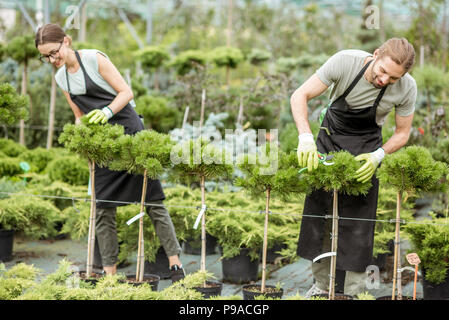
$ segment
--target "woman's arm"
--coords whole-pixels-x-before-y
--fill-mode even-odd
[[[103,54],[97,52],[98,69],[100,74],[118,94],[108,107],[110,108],[114,115],[125,107],[134,97],[131,89],[125,81],[117,69],[111,61],[106,58]]]
[[[80,120],[79,120],[84,114],[79,108],[71,99],[69,93],[63,90],[62,89],[64,96],[65,96],[67,101],[75,116],[75,123],[79,123]]]

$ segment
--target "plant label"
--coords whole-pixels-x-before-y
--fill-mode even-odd
[[[421,262],[417,254],[415,253],[411,253],[407,255],[406,254],[406,258],[408,262],[412,265],[417,265]]]

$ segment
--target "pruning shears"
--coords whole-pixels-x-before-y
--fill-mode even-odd
[[[334,162],[328,162],[335,156],[333,155],[328,155],[321,153],[318,151],[319,164],[320,163],[324,165],[329,166],[334,164]],[[301,168],[298,172],[298,174],[300,174],[306,170],[307,170],[307,167],[303,167],[305,168]]]

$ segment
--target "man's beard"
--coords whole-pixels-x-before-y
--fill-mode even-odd
[[[370,75],[370,82],[375,88],[380,89],[384,88],[387,85],[379,85],[377,82],[378,76],[374,71],[374,67],[376,62],[373,62],[373,64]]]

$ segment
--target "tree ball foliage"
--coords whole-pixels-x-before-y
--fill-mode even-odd
[[[218,47],[213,50],[210,53],[211,60],[219,67],[223,67],[236,68],[240,62],[244,60],[243,54],[240,49],[232,47]]]
[[[143,68],[150,69],[156,69],[162,66],[165,61],[169,60],[170,56],[166,50],[160,47],[156,46],[148,46],[136,52],[135,55],[141,62]]]
[[[449,169],[445,163],[434,160],[430,152],[427,148],[419,146],[409,146],[385,157],[380,168],[376,171],[381,182],[393,186],[396,190],[405,192],[418,194],[422,192],[444,191],[447,187],[447,183],[443,183]]]
[[[136,101],[136,111],[144,117],[144,121],[145,125],[154,130],[158,132],[168,133],[168,131],[175,128],[178,122],[180,115],[178,110],[169,106],[169,101],[165,98],[156,96],[147,95],[139,97]]]
[[[199,50],[188,50],[181,53],[172,60],[169,64],[169,66],[174,67],[178,75],[185,75],[193,69],[206,65],[208,59],[207,55],[203,52]]]
[[[119,146],[118,141],[120,137],[124,135],[124,127],[118,124],[112,125],[108,123],[104,124],[89,124],[88,120],[85,116],[81,118],[81,124],[76,125],[70,124],[65,124],[63,131],[60,135],[58,141],[66,147],[70,151],[77,154],[90,161],[94,161],[98,166],[102,167],[107,166],[109,162],[113,160],[116,153],[119,152]]]
[[[89,180],[89,169],[87,163],[78,157],[76,156],[64,156],[53,160],[49,163],[46,170],[50,179],[53,181],[61,181],[73,185],[87,185]]]
[[[29,102],[28,96],[19,95],[10,83],[4,83],[0,85],[0,124],[4,124],[9,125],[15,124],[19,119],[26,119],[28,115],[27,109]]]
[[[39,53],[35,46],[34,41],[34,35],[26,35],[24,36],[18,36],[12,39],[8,44],[6,50],[8,55],[13,59],[19,63],[23,63],[29,60],[29,59],[37,57]]]
[[[249,62],[254,65],[259,65],[267,61],[272,58],[272,56],[271,52],[264,50],[256,48],[253,48],[249,54],[248,57]]]

